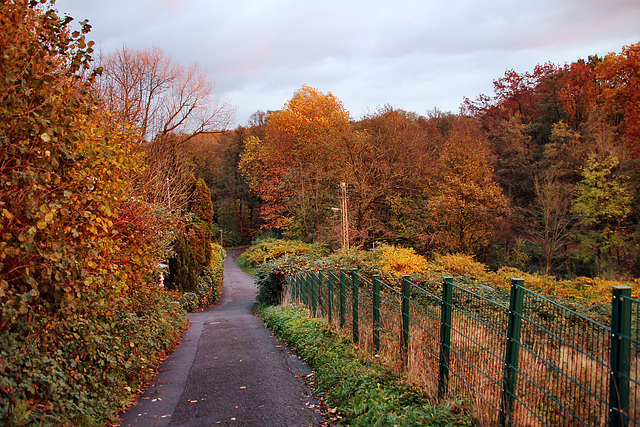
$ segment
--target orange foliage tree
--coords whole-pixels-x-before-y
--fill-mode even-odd
[[[491,234],[496,226],[508,212],[508,201],[493,176],[493,171],[488,160],[487,141],[475,122],[468,118],[458,117],[451,120],[451,127],[446,133],[444,144],[439,154],[438,165],[434,186],[429,192],[431,196],[426,205],[429,227],[422,237],[431,248],[447,252],[457,251],[472,254],[479,254],[485,251],[490,242]]]
[[[600,98],[613,115],[614,119],[620,122],[621,128],[625,135],[627,145],[637,157],[640,152],[640,43],[623,47],[621,54],[609,53],[595,68],[597,78],[602,87]]]
[[[303,86],[282,110],[270,114],[267,118],[264,139],[249,137],[245,143],[245,150],[239,165],[253,190],[262,200],[261,215],[267,227],[281,228],[288,227],[291,234],[309,237],[315,233],[336,197],[336,189],[341,177],[336,169],[337,149],[342,143],[349,131],[349,115],[339,100],[330,93],[325,94],[308,86]]]

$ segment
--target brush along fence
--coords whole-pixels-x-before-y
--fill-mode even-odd
[[[285,299],[307,305],[315,317],[326,317],[332,325],[349,333],[353,341],[373,353],[420,385],[435,398],[454,398],[466,402],[479,422],[486,425],[640,425],[638,374],[640,315],[640,301],[631,298],[631,287],[615,287],[612,291],[611,314],[592,318],[526,289],[522,279],[513,279],[508,303],[496,301],[490,289],[473,291],[457,285],[447,276],[441,284],[414,284],[405,276],[396,284],[386,284],[376,274],[370,280],[360,275],[357,270],[336,272],[330,269],[288,275],[285,284]]]

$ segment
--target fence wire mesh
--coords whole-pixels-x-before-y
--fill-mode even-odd
[[[444,291],[446,284],[410,284],[409,294],[403,296],[401,283],[389,284],[379,281],[379,294],[375,293],[376,285],[356,272],[334,271],[305,272],[286,278],[287,299],[307,305],[316,316],[328,318],[334,327],[341,328],[363,347],[388,365],[404,374],[433,398],[453,398],[466,402],[477,422],[483,425],[606,425],[638,425],[640,389],[638,385],[638,359],[640,355],[640,302],[626,294],[619,316],[627,327],[618,331],[619,326],[607,326],[609,316],[595,320],[520,286],[521,307],[514,312],[513,299],[511,307],[492,299],[482,290],[471,290],[450,282],[449,294]],[[519,333],[515,336],[511,324],[516,319]],[[408,342],[404,342],[403,330],[409,332]],[[616,338],[621,344],[612,351]],[[508,355],[515,348],[515,360]],[[621,360],[619,366],[612,359]]]

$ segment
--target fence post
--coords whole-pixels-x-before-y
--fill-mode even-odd
[[[353,342],[358,344],[359,340],[359,298],[358,275],[358,270],[354,268],[351,272],[352,282],[352,315],[353,337]]]
[[[402,300],[401,304],[402,316],[402,334],[401,338],[402,354],[403,363],[407,366],[408,360],[409,340],[410,302],[410,286],[409,275],[402,275]]]
[[[310,280],[309,280],[311,288],[311,301],[313,317],[315,318],[317,313],[317,306],[316,285],[316,278],[313,276],[316,276],[316,272],[312,271],[310,273]]]
[[[346,276],[345,269],[341,267],[340,272],[340,327],[343,328],[346,321],[346,281]]]
[[[373,338],[374,348],[375,354],[379,354],[380,340],[380,274],[374,274],[372,278],[373,284]]]
[[[318,308],[319,314],[322,318],[323,314],[323,301],[322,303],[323,287],[324,282],[323,279],[323,273],[320,269],[316,272],[317,284],[317,292]]]
[[[333,271],[330,267],[328,270],[328,277],[327,275],[328,281],[328,321],[330,325],[332,324],[332,320],[333,300],[333,292],[334,282],[333,278],[334,276]]]
[[[308,296],[307,291],[307,279],[308,271],[306,271],[301,274],[301,298],[302,302],[305,306],[309,307],[309,302],[307,296]]]
[[[522,321],[523,301],[524,292],[523,288],[524,280],[514,278],[511,282],[510,304],[508,316],[508,324],[504,374],[502,394],[502,402],[500,412],[500,424],[503,426],[511,422],[511,418],[517,381],[517,375]]]
[[[304,273],[303,280],[303,294],[304,304],[308,307],[312,306],[311,305],[310,293],[309,282],[309,277],[310,273],[311,272],[307,271]]]
[[[630,355],[631,349],[630,343],[632,318],[631,287],[627,286],[614,286],[612,292],[611,346],[611,364],[609,410],[609,426],[628,426],[629,402]]]
[[[442,399],[448,390],[449,370],[449,366],[451,343],[452,312],[453,302],[453,277],[443,277],[441,308],[440,354],[439,365],[438,395]]]

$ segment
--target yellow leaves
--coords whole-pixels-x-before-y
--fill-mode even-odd
[[[436,271],[456,276],[466,276],[481,279],[486,279],[487,267],[483,264],[474,260],[472,256],[459,253],[455,254],[441,255],[437,255],[429,267]]]
[[[380,257],[378,263],[380,269],[383,273],[397,275],[403,275],[422,272],[426,270],[427,266],[427,262],[425,258],[416,253],[413,248],[403,248],[390,245],[382,245]]]

